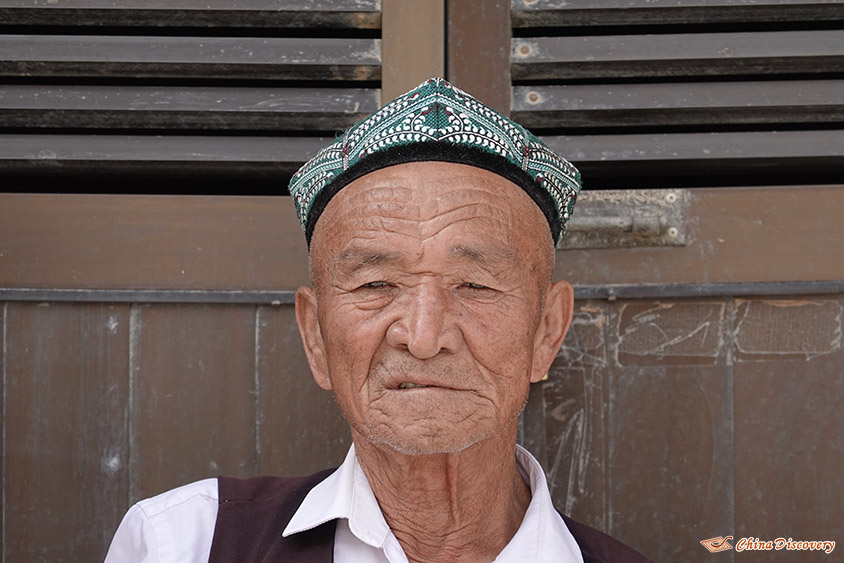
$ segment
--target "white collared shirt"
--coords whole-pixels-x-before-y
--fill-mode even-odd
[[[216,479],[206,479],[170,491],[138,503],[128,511],[114,537],[104,563],[206,563],[210,552],[218,506],[218,491]],[[337,470],[311,490],[293,516],[282,534],[286,537],[317,526],[328,521],[337,519],[334,548],[334,563],[407,563],[407,557],[385,520],[352,446],[343,463]],[[543,471],[537,460],[525,449],[517,445],[516,458],[523,475],[530,486],[532,498],[519,530],[494,561],[499,562],[526,562],[583,563],[580,549],[558,512],[554,509]]]
[[[386,522],[352,447],[339,469],[312,489],[294,515],[283,533],[285,537],[317,526],[331,520],[338,519],[335,535],[334,563],[407,563],[407,556]],[[494,561],[498,562],[527,562],[582,563],[582,556],[578,545],[553,505],[542,468],[536,459],[524,448],[517,446],[516,454],[517,462],[530,487],[532,498],[520,527],[515,535]]]

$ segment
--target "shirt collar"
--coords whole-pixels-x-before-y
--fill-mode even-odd
[[[382,548],[393,536],[355,454],[354,444],[352,445],[343,463],[338,469],[309,492],[283,532],[284,537],[313,528],[334,519],[347,518],[352,532],[360,541],[377,548]],[[530,487],[532,497],[524,518],[516,534],[498,556],[495,561],[575,562],[582,563],[582,556],[578,545],[553,505],[544,472],[538,461],[525,449],[517,445],[516,450],[517,462]]]
[[[283,532],[284,537],[313,528],[331,520],[342,518],[348,519],[351,531],[360,540],[374,547],[381,548],[392,533],[384,518],[377,501],[365,475],[356,457],[354,445],[352,445],[344,461],[335,472],[318,484],[309,492]]]

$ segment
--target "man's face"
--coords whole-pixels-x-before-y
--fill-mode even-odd
[[[315,379],[324,388],[333,390],[338,404],[358,437],[412,455],[456,452],[499,433],[514,424],[526,400],[530,382],[539,380],[549,367],[567,327],[571,309],[571,287],[566,283],[550,284],[554,250],[543,214],[522,189],[492,172],[459,164],[427,162],[403,164],[375,171],[349,184],[330,201],[316,226],[311,245],[313,290],[302,287],[297,295],[297,318]]]

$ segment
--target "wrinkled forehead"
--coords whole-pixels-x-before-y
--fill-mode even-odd
[[[315,230],[312,245],[321,246],[329,239],[346,238],[371,238],[386,233],[403,234],[427,239],[447,230],[452,234],[478,233],[514,245],[520,244],[523,238],[536,236],[533,230],[538,227],[541,233],[547,230],[541,210],[519,186],[504,178],[486,170],[462,164],[434,162],[400,164],[373,172],[350,183],[329,202]]]

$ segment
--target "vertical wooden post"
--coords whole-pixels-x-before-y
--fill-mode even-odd
[[[445,9],[444,0],[382,0],[382,90],[381,99],[382,105],[416,86],[427,78],[445,75]]]
[[[447,0],[447,79],[456,86],[468,92],[504,115],[509,115],[511,110],[510,45],[511,41],[510,0]]]

